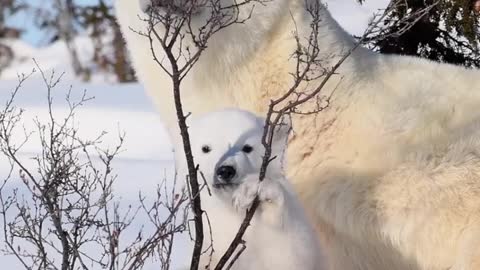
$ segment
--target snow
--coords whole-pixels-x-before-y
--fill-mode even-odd
[[[118,131],[127,133],[123,150],[114,163],[114,171],[119,176],[114,189],[118,198],[122,198],[122,205],[138,202],[138,191],[148,195],[154,195],[155,187],[163,178],[173,178],[172,148],[166,132],[158,114],[143,90],[141,84],[111,84],[109,77],[103,74],[94,74],[92,82],[86,83],[76,80],[71,69],[65,45],[59,41],[45,48],[35,48],[22,41],[10,41],[17,57],[10,67],[0,74],[0,104],[4,104],[17,84],[17,74],[22,73],[29,74],[34,67],[33,56],[45,71],[65,72],[64,76],[54,92],[54,113],[59,116],[64,115],[68,109],[64,99],[71,85],[73,95],[78,97],[87,89],[87,95],[96,97],[78,110],[75,119],[79,126],[80,134],[83,138],[93,138],[103,131],[109,132],[103,141],[104,146],[114,146],[118,141]],[[359,35],[364,30],[373,11],[383,7],[387,4],[388,0],[367,0],[363,6],[352,0],[329,0],[328,5],[333,15],[348,32]],[[28,130],[34,130],[34,117],[44,121],[48,118],[45,87],[37,71],[23,86],[16,100],[16,105],[25,109],[23,126]],[[85,36],[76,39],[76,46],[81,49],[79,54],[82,61],[86,61],[93,50]],[[20,154],[25,160],[39,153],[40,147],[37,140],[32,140],[23,147]],[[6,269],[21,269],[19,264],[12,256],[0,256],[0,264]],[[4,178],[9,168],[4,158],[0,158],[0,179]],[[180,246],[175,254],[177,267],[185,254],[185,246]],[[147,269],[155,267],[151,264]]]
[[[340,24],[346,31],[354,35],[358,36],[362,34],[366,28],[373,14],[386,7],[389,1],[387,0],[366,0],[363,4],[359,4],[357,0],[326,0],[327,5],[332,15]]]

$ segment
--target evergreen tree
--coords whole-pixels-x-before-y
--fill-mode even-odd
[[[13,15],[21,10],[26,9],[26,4],[20,1],[14,0],[0,0],[0,72],[10,64],[14,57],[14,53],[12,49],[7,43],[3,42],[4,39],[12,39],[19,38],[21,33],[21,29],[10,27],[6,25],[6,18]]]
[[[403,0],[396,5],[393,12],[384,21],[385,25],[392,26],[387,32],[382,32],[370,39],[369,46],[382,53],[393,54],[414,55],[442,62],[463,65],[467,67],[480,67],[480,0]],[[407,22],[401,20],[409,14],[426,8],[431,7],[426,15],[419,19],[412,27],[408,28],[404,31],[399,31]]]
[[[70,54],[71,63],[76,75],[88,81],[93,73],[100,71],[115,75],[119,82],[127,82],[135,80],[134,72],[128,60],[128,56],[126,47],[118,25],[114,16],[113,0],[79,1],[81,0],[46,0],[44,6],[40,7],[36,12],[37,15],[35,21],[36,25],[50,36],[49,42],[54,42],[58,40],[64,41]],[[75,38],[80,35],[84,37],[89,36],[93,46],[93,54],[91,59],[85,59],[85,55],[80,59],[76,45]]]
[[[77,19],[83,29],[88,29],[94,46],[94,51],[93,60],[101,69],[106,70],[116,75],[118,82],[127,82],[135,80],[134,72],[128,60],[128,54],[125,42],[123,38],[118,24],[114,15],[113,3],[102,0],[98,0],[98,3],[92,5],[78,6]]]

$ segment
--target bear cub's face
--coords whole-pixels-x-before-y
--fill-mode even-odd
[[[230,109],[209,113],[188,120],[191,145],[195,163],[199,165],[199,170],[203,175],[209,185],[219,189],[224,188],[237,186],[242,182],[246,175],[253,174],[259,174],[264,153],[264,147],[261,142],[264,128],[264,119],[258,117],[246,111],[235,109]],[[272,145],[272,157],[277,156],[269,165],[268,171],[277,173],[282,170],[281,166],[287,132],[283,132],[279,129]],[[181,170],[181,174],[186,174],[187,170]],[[180,151],[179,156],[183,156],[183,151]]]

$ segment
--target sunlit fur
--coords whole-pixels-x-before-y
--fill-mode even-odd
[[[317,225],[319,234],[328,249],[332,269],[346,270],[371,269],[480,269],[480,129],[480,72],[446,64],[441,64],[413,57],[380,55],[359,47],[346,61],[321,92],[327,96],[335,90],[330,107],[317,115],[298,115],[292,118],[294,133],[290,138],[287,157],[287,172],[304,205]],[[271,98],[280,96],[292,83],[291,73],[295,71],[295,60],[291,56],[297,46],[292,33],[296,27],[303,41],[309,32],[311,17],[305,10],[303,0],[275,0],[265,6],[257,5],[251,21],[227,29],[213,38],[201,59],[182,86],[183,101],[186,110],[195,114],[227,107],[239,107],[264,116]],[[163,118],[169,125],[172,136],[178,136],[169,80],[152,60],[147,42],[129,30],[129,26],[138,29],[144,27],[136,18],[141,12],[136,0],[117,0],[117,14],[128,44],[138,76],[160,111]],[[323,11],[318,44],[324,55],[338,56],[353,46],[353,40],[331,17],[327,11]]]

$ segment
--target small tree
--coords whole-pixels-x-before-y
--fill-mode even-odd
[[[79,78],[87,81],[91,78],[91,74],[100,71],[115,75],[118,82],[127,82],[135,80],[134,73],[127,56],[126,48],[119,27],[113,14],[113,5],[112,1],[99,0],[87,3],[75,0],[50,0],[43,1],[41,6],[30,6],[25,12],[33,13],[32,20],[38,29],[48,35],[47,42],[51,43],[59,40],[65,43],[69,56],[71,65],[74,72]],[[86,57],[79,53],[78,45],[76,41],[77,37],[82,35],[85,37],[90,36],[93,51],[93,55]]]
[[[1,40],[4,39],[19,38],[21,31],[20,29],[14,27],[10,27],[6,26],[6,20],[7,18],[26,8],[26,4],[19,1],[11,0],[0,0],[0,73],[6,67],[10,64],[14,57],[14,53],[10,46]]]
[[[92,41],[94,50],[93,61],[100,69],[113,73],[117,78],[118,82],[129,82],[135,80],[134,72],[128,60],[128,55],[124,40],[121,33],[120,28],[113,14],[113,6],[108,4],[104,0],[99,0],[97,4],[77,7],[77,19],[82,27],[88,31]]]

